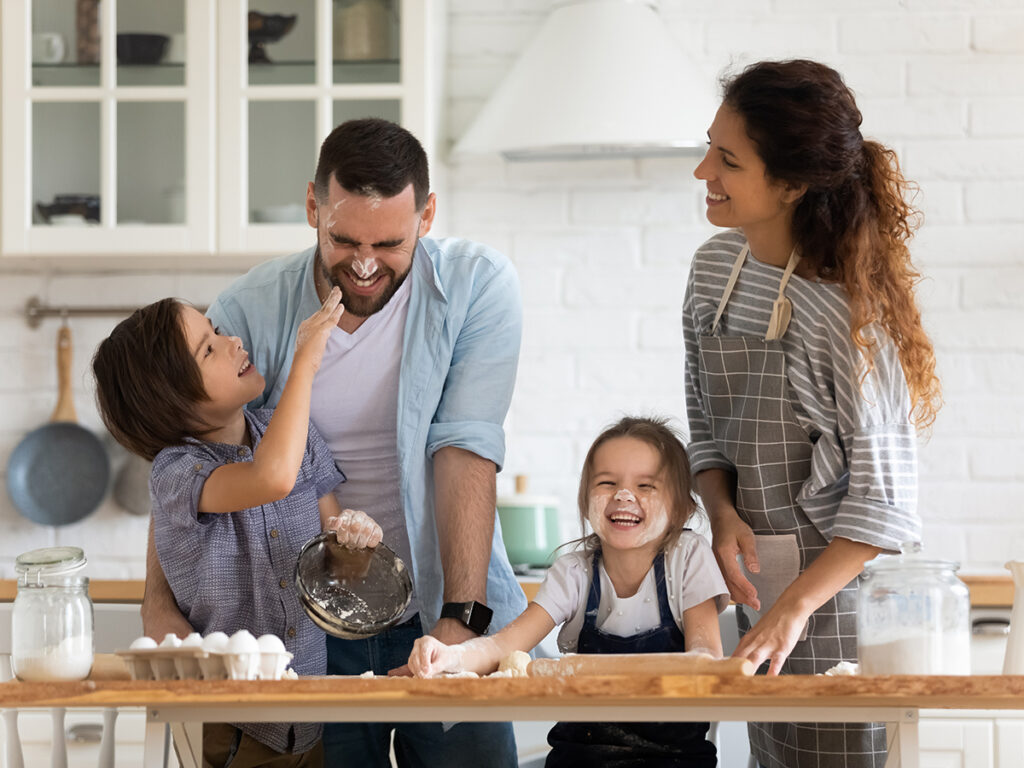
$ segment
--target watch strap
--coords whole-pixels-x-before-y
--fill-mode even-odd
[[[492,609],[482,603],[475,601],[467,602],[450,602],[443,605],[440,613],[441,618],[451,618],[459,620],[470,629],[480,635],[485,633],[490,623],[493,613]]]

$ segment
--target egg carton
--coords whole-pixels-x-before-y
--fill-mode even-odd
[[[161,645],[156,647],[137,648],[115,651],[125,662],[133,680],[277,680],[295,675],[287,667],[293,657],[292,653],[285,651],[255,651],[235,652],[205,649],[197,646],[173,647]]]

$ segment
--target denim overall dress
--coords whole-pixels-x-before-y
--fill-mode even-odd
[[[717,761],[715,745],[705,739],[710,723],[631,723],[556,723],[547,739],[552,748],[545,763],[547,768],[715,768]],[[630,636],[619,636],[606,633],[597,627],[601,590],[599,567],[601,558],[599,550],[594,553],[591,570],[592,576],[583,625],[579,635],[577,652],[607,654],[681,652],[685,651],[684,636],[670,612],[665,576],[664,553],[659,553],[653,563],[660,619],[658,627]]]

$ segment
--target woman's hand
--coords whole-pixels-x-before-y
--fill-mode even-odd
[[[711,522],[713,552],[730,592],[731,597],[735,602],[745,604],[756,610],[761,609],[756,589],[744,575],[737,559],[737,555],[742,555],[747,569],[753,573],[759,572],[759,567],[754,536],[751,528],[740,519],[734,507],[718,508],[713,514],[709,514]]]
[[[341,300],[341,291],[336,285],[318,310],[300,324],[297,332],[295,353],[292,366],[301,359],[311,366],[313,372],[318,371],[322,360],[323,352],[332,329],[338,325],[344,310]]]
[[[381,542],[383,533],[381,527],[364,512],[345,508],[337,517],[330,517],[327,521],[327,530],[335,531],[337,540],[340,545],[353,549],[374,548]]]
[[[811,612],[792,607],[783,597],[746,633],[733,653],[733,657],[749,659],[757,669],[765,660],[770,660],[768,676],[778,675],[784,662],[789,656],[800,637]]]
[[[416,640],[408,661],[408,669],[417,677],[432,677],[441,673],[462,671],[462,647],[457,645],[447,645],[430,635],[424,635]]]

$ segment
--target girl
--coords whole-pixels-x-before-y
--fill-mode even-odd
[[[277,634],[293,656],[293,668],[301,675],[323,675],[326,671],[326,636],[305,616],[293,585],[295,563],[302,544],[324,528],[336,530],[339,542],[353,546],[377,546],[381,529],[363,513],[340,509],[331,489],[345,479],[335,465],[330,450],[308,420],[311,388],[328,336],[343,312],[337,287],[320,308],[300,326],[288,381],[276,410],[246,411],[243,406],[263,391],[264,377],[252,366],[238,338],[222,336],[196,309],[168,298],[138,310],[101,343],[93,360],[100,411],[108,430],[127,449],[154,462],[150,480],[153,529],[159,559],[181,611],[198,633],[248,631],[255,635]],[[204,724],[204,765],[240,764],[293,768],[321,765],[320,724],[247,723],[242,725]]]
[[[821,673],[841,661],[856,661],[856,581],[866,560],[921,536],[916,507],[916,430],[933,422],[940,399],[933,349],[922,327],[912,291],[916,278],[906,243],[915,225],[895,153],[860,134],[861,113],[839,74],[821,63],[802,61],[756,63],[725,84],[723,101],[708,132],[710,148],[694,174],[707,184],[707,220],[728,230],[713,237],[696,252],[688,281],[683,316],[691,461],[711,524],[714,551],[735,601],[750,607],[738,611],[742,639],[734,655],[769,664],[768,672]],[[752,752],[765,768],[809,766],[865,766],[885,763],[885,729],[873,725],[749,724]]]
[[[582,526],[594,531],[577,542],[583,546],[556,559],[536,597],[518,618],[494,635],[448,647],[429,635],[418,639],[408,662],[413,673],[424,678],[443,672],[471,671],[482,674],[494,671],[500,660],[517,650],[529,651],[558,624],[563,624],[557,641],[562,652],[591,653],[640,653],[696,651],[722,656],[717,614],[727,606],[726,588],[705,539],[683,527],[696,509],[685,448],[663,419],[625,418],[599,435],[586,456],[577,497]],[[709,723],[647,724],[558,723],[548,736],[552,747],[546,766],[716,766],[715,746],[705,739]]]

